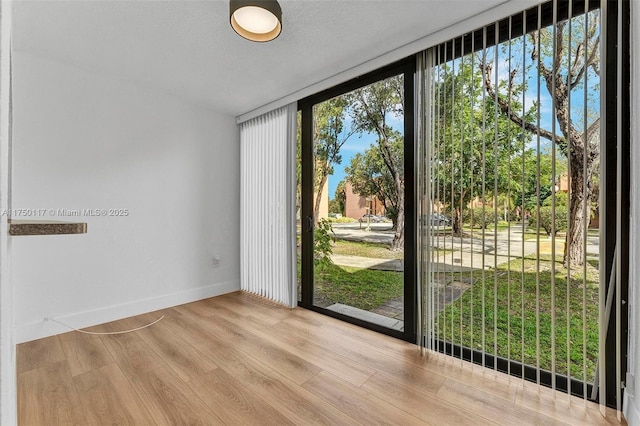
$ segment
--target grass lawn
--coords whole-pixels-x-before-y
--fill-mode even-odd
[[[342,240],[337,240],[332,245],[333,254],[385,259],[404,259],[404,251],[391,251],[389,244],[361,242]]]
[[[336,240],[332,245],[332,250],[333,254],[364,257],[382,259],[404,259],[404,251],[391,251],[389,244],[362,242],[343,240]],[[453,251],[452,249],[438,248],[432,248],[432,251],[436,251],[441,254],[444,253],[449,253]]]
[[[582,380],[592,381],[595,373],[598,349],[598,259],[589,259],[585,276],[583,268],[572,268],[571,278],[567,288],[567,273],[559,256],[554,264],[549,256],[541,256],[539,260],[534,257],[518,258],[501,265],[495,270],[484,270],[484,281],[481,271],[458,273],[449,272],[436,278],[442,285],[456,281],[474,283],[464,294],[438,315],[436,329],[440,338],[457,344],[518,361],[547,370],[552,370],[551,331],[552,327],[551,282],[553,276],[555,293],[554,327],[555,331],[555,371]],[[403,295],[403,274],[398,272],[372,270],[332,265],[315,269],[315,302],[325,307],[335,303],[342,303],[365,310],[373,310],[389,300]],[[402,252],[391,252],[387,245],[338,240],[333,247],[333,253],[338,254],[389,259],[402,258]],[[567,361],[567,337],[571,342]],[[583,320],[586,326],[586,337],[583,336]],[[587,342],[583,347],[583,337]],[[494,334],[494,321],[497,326]]]
[[[523,267],[523,259],[517,259],[499,266],[495,271],[485,271],[484,283],[478,270],[474,272],[475,284],[458,299],[446,308],[437,318],[439,337],[478,350],[508,358],[548,370],[552,370],[551,313],[551,257],[547,256],[538,261],[534,258],[525,258]],[[559,259],[555,264],[555,371],[567,375],[567,366],[570,365],[570,376],[583,380],[584,363],[586,366],[586,379],[590,382],[594,378],[598,347],[598,276],[597,265],[588,264],[585,280],[581,269],[573,273],[567,290],[567,272]],[[583,305],[586,309],[586,358],[583,357]],[[570,342],[569,364],[567,360],[567,329]],[[497,324],[497,333],[494,333],[494,320]],[[570,314],[567,321],[567,302]],[[454,276],[453,281],[464,277]],[[538,323],[541,332],[536,333]],[[483,309],[486,320],[482,321]]]
[[[372,270],[332,265],[321,268],[317,268],[315,272],[315,292],[323,300],[322,304],[326,307],[334,303],[342,303],[365,310],[375,309],[390,299],[402,296],[404,282],[403,273],[397,272]]]

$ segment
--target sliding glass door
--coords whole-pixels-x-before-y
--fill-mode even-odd
[[[412,341],[415,335],[415,227],[413,183],[413,86],[415,66],[413,59],[402,62],[301,101],[302,212],[301,216],[302,266],[301,304],[306,307]]]

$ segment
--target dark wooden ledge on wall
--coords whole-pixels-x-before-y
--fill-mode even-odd
[[[87,233],[87,223],[77,222],[38,221],[20,220],[9,220],[9,234],[13,236],[42,235],[56,235],[79,234],[83,234]]]

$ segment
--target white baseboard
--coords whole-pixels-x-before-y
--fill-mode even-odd
[[[639,401],[633,397],[628,395],[625,395],[623,408],[623,412],[629,426],[640,426],[640,407],[638,404]]]
[[[74,328],[84,328],[153,311],[196,301],[240,290],[239,280],[233,280],[212,285],[154,297],[84,312],[61,316],[51,315],[56,319]],[[52,321],[46,321],[41,321],[16,327],[16,342],[21,343],[71,331],[67,328]]]

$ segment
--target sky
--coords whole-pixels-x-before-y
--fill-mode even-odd
[[[347,141],[340,151],[342,158],[341,164],[336,164],[333,166],[334,170],[334,174],[329,176],[328,188],[329,192],[329,199],[334,199],[337,185],[340,181],[346,179],[345,167],[349,167],[352,158],[355,154],[363,152],[376,142],[376,135],[372,134],[353,134]]]

